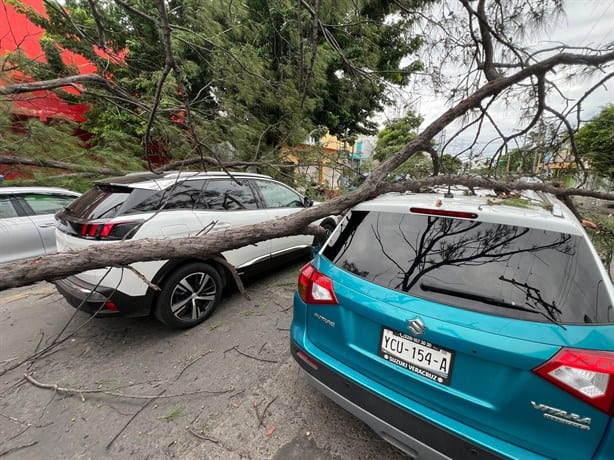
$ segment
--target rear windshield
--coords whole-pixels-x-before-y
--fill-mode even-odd
[[[603,280],[587,243],[582,237],[530,228],[440,217],[396,213],[353,211],[338,233],[332,237],[322,254],[337,266],[378,285],[437,302],[496,315],[536,321],[576,324],[614,322],[611,303]]]
[[[69,216],[85,220],[106,219],[135,212],[139,212],[138,208],[144,203],[155,201],[155,204],[151,207],[156,210],[159,205],[161,192],[155,190],[137,189],[125,187],[98,185],[87,192],[65,209],[64,213]]]
[[[155,190],[127,187],[119,185],[99,184],[76,200],[65,211],[63,215],[85,220],[108,219],[118,216],[140,213],[154,212],[163,208],[167,210],[182,209],[192,209],[196,204],[204,184],[204,180],[192,180],[178,183],[169,188],[162,190]]]

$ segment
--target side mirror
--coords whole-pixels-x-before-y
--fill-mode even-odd
[[[303,203],[304,207],[311,207],[313,204],[314,203],[312,199],[306,196],[303,199]]]

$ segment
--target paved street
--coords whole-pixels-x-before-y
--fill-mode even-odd
[[[48,282],[1,292],[0,308],[0,458],[12,459],[64,458],[203,459],[401,459],[399,452],[375,436],[370,429],[313,390],[289,354],[288,330],[292,315],[291,300],[300,263],[246,284],[250,300],[235,292],[230,293],[212,317],[198,327],[185,331],[169,330],[151,318],[132,319],[118,318],[89,320],[89,316],[78,313],[63,332],[74,311]],[[38,358],[29,368],[19,363],[59,337],[66,339]],[[54,390],[54,386],[83,391],[69,395]]]

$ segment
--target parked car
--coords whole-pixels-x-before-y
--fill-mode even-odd
[[[312,384],[332,400],[371,426],[375,432],[413,458],[460,459],[613,459],[614,447],[614,288],[585,231],[570,211],[555,198],[540,194],[511,206],[493,197],[432,194],[389,194],[357,206],[346,215],[317,256],[300,271],[291,328],[291,352]]]
[[[55,224],[54,214],[78,197],[79,193],[59,188],[45,187],[12,187],[0,187],[0,263],[49,254],[56,252],[55,237]]]
[[[58,225],[56,237],[59,250],[80,249],[93,244],[111,244],[123,239],[188,237],[204,231],[213,232],[262,222],[291,214],[312,205],[312,201],[286,185],[260,174],[212,172],[204,173],[173,172],[162,175],[134,174],[102,181],[57,215]],[[225,262],[211,258],[194,257],[132,264],[136,271],[118,268],[91,270],[56,282],[56,287],[71,305],[99,316],[117,315],[142,316],[152,313],[166,325],[179,328],[191,327],[206,319],[220,301],[222,291],[231,278],[225,263],[233,265],[241,275],[264,270],[275,263],[310,254],[314,236],[296,235],[261,242],[225,252],[221,255]],[[332,216],[319,222],[326,228],[334,228],[336,221]],[[137,272],[161,288],[159,293],[142,279]]]

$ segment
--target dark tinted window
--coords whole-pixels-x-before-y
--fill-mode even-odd
[[[149,201],[151,203],[152,197],[156,195],[156,191],[113,186],[98,185],[73,202],[66,210],[63,214],[85,220],[91,220],[109,218],[128,213],[141,203]]]
[[[154,212],[163,209],[167,210],[180,209],[192,209],[197,202],[205,181],[201,180],[180,182],[164,190],[152,190],[126,187],[114,185],[99,184],[71,204],[65,215],[87,220],[103,219],[138,213]]]
[[[581,237],[536,229],[448,218],[403,214],[354,211],[343,225],[341,233],[330,241],[323,254],[337,266],[379,285],[438,302],[488,313],[536,321],[553,321],[565,323],[613,323],[610,301],[604,287],[606,282],[601,277],[586,241]]]
[[[247,181],[244,181],[240,184],[234,180],[209,180],[202,195],[202,208],[216,210],[233,210],[256,209],[257,203],[254,194]]]
[[[193,209],[196,205],[202,190],[205,184],[205,180],[192,180],[175,184],[164,190],[159,191],[152,194],[142,201],[137,202],[132,206],[126,205],[123,214],[141,212],[154,212],[160,209],[168,210],[181,209]]]

